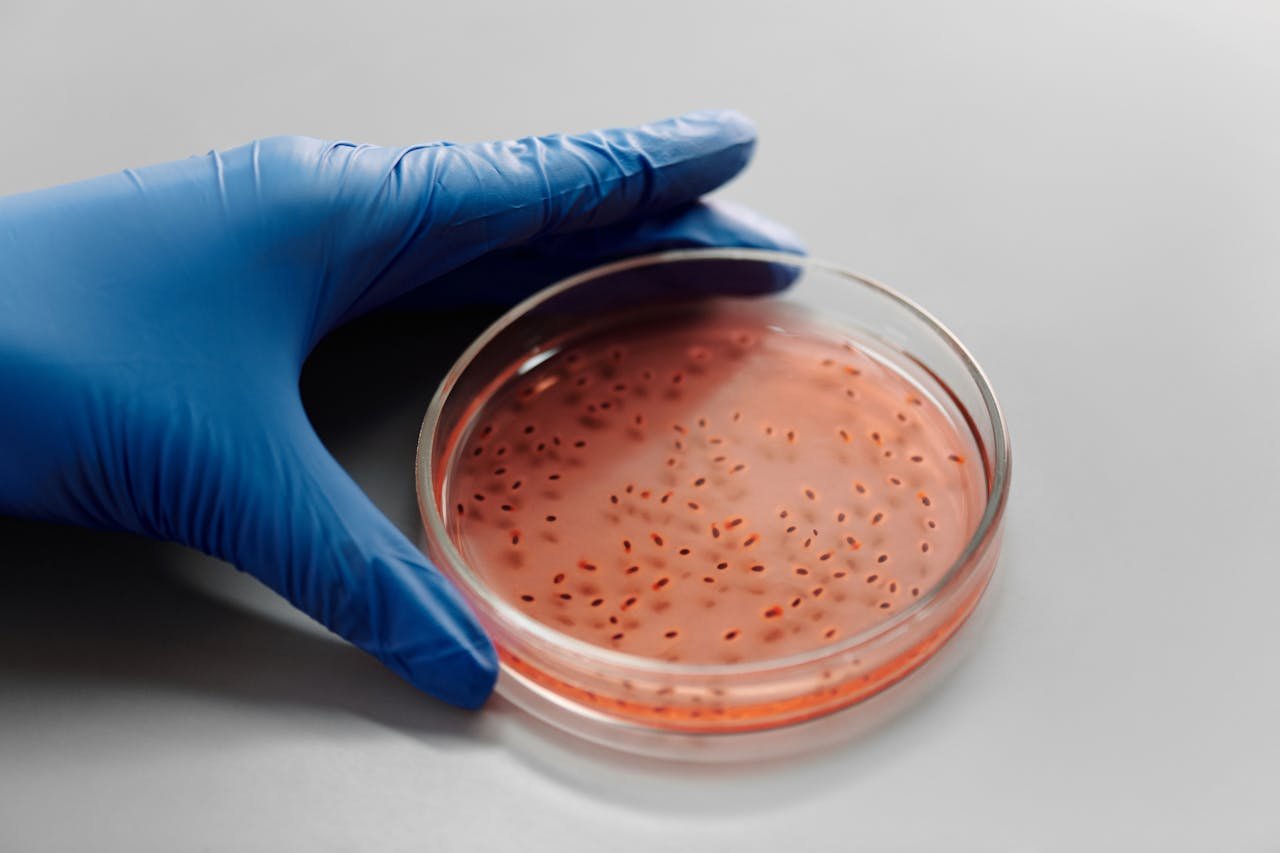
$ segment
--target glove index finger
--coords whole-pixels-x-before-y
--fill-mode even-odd
[[[671,209],[708,193],[737,175],[751,158],[756,138],[754,124],[734,111],[701,111],[633,128],[553,135],[466,145],[419,147],[397,150],[370,148],[353,149],[343,193],[349,203],[344,228],[360,236],[346,244],[358,250],[352,264],[373,274],[346,315],[357,315],[493,250],[515,246],[540,237],[612,224],[637,216]]]
[[[479,222],[496,225],[504,245],[517,244],[536,237],[611,224],[641,214],[662,211],[693,200],[727,182],[746,166],[757,139],[753,123],[734,111],[709,111],[692,113],[635,128],[604,130],[572,135],[553,135],[469,146],[455,152],[490,173],[479,172],[476,185],[466,195],[466,202],[447,225],[451,230]],[[446,167],[453,166],[448,157],[441,158]]]

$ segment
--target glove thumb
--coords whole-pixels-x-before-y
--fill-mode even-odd
[[[231,488],[239,496],[234,534],[221,537],[229,548],[211,548],[265,583],[335,633],[368,652],[417,687],[445,701],[467,708],[479,707],[492,690],[497,670],[495,650],[456,590],[373,504],[322,445],[298,404],[295,423],[263,453],[238,454]]]

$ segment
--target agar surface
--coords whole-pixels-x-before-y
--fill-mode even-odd
[[[957,558],[975,528],[987,493],[975,442],[947,401],[945,389],[908,371],[868,344],[838,336],[805,317],[761,304],[664,318],[580,336],[520,375],[516,368],[480,405],[456,447],[444,486],[447,527],[461,554],[494,592],[534,619],[592,644],[669,662],[720,663],[766,660],[820,648],[881,623],[930,589]]]

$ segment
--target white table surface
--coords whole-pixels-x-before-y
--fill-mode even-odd
[[[757,119],[762,139],[753,169],[723,193],[793,225],[816,255],[852,265],[911,294],[953,326],[988,369],[1014,431],[1015,483],[999,585],[962,661],[908,709],[822,757],[727,770],[691,769],[623,759],[546,733],[500,702],[472,716],[420,696],[370,659],[285,612],[250,580],[202,556],[121,537],[2,521],[4,590],[0,594],[0,850],[345,850],[518,851],[767,850],[1280,850],[1280,523],[1280,7],[1273,3],[1126,2],[818,3],[534,3],[139,2],[123,4],[6,0],[0,4],[0,192],[15,192],[290,131],[395,144],[441,137],[463,140],[631,123],[702,106],[735,106]],[[465,341],[466,331],[424,341],[420,324],[392,325],[329,342],[304,382],[316,425],[356,478],[399,525],[416,530],[410,465],[418,421],[439,373]]]

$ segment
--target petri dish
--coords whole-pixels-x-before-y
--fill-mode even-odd
[[[1011,470],[1007,429],[988,380],[962,343],[926,311],[888,287],[827,262],[752,249],[668,251],[599,266],[549,287],[507,312],[472,344],[442,381],[423,421],[416,478],[428,554],[462,591],[500,650],[499,693],[545,722],[605,745],[652,755],[719,759],[785,752],[839,732],[841,712],[904,678],[946,644],[976,606],[996,566]]]

